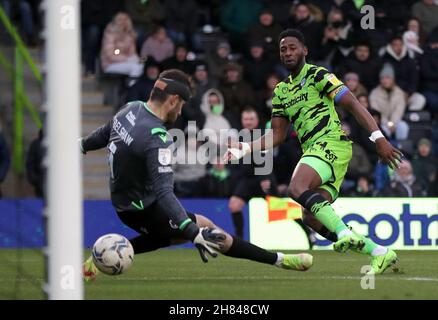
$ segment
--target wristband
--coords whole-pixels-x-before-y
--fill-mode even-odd
[[[379,130],[372,132],[369,138],[370,140],[371,141],[375,143],[377,139],[381,138],[385,138],[384,137],[383,133]]]
[[[230,148],[229,150],[233,155],[236,159],[239,159],[250,153],[251,153],[251,149],[250,144],[245,142],[240,142],[241,148],[237,149],[238,148]]]

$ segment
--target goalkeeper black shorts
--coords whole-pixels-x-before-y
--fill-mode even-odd
[[[156,202],[155,202],[142,210],[130,211],[118,211],[117,213],[122,222],[127,226],[141,234],[147,234],[155,238],[164,239],[184,239],[182,231],[165,215]],[[194,222],[196,223],[196,217],[194,213],[187,212],[188,217]]]

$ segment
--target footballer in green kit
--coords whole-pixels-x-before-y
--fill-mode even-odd
[[[403,155],[386,140],[372,117],[342,82],[325,68],[306,63],[307,48],[303,34],[299,30],[287,29],[280,34],[278,41],[281,61],[290,73],[288,77],[279,83],[274,90],[271,126],[272,130],[264,136],[250,143],[230,143],[229,148],[224,157],[227,161],[240,158],[253,151],[270,149],[282,143],[286,136],[288,127],[292,124],[296,130],[303,154],[293,173],[288,190],[288,195],[302,206],[304,222],[321,235],[334,242],[334,251],[344,252],[350,249],[356,252],[371,255],[371,269],[368,273],[381,274],[389,267],[397,271],[398,258],[394,251],[379,245],[350,229],[334,211],[331,204],[337,198],[352,155],[352,143],[343,131],[335,108],[335,104],[346,109],[355,117],[359,124],[369,132],[371,140],[375,143],[380,160],[393,168],[397,167]]]

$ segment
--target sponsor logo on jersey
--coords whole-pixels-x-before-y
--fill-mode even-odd
[[[304,101],[308,101],[308,93],[302,93],[302,94],[298,96],[291,100],[288,104],[289,107],[290,105],[290,107],[298,103],[299,102]]]

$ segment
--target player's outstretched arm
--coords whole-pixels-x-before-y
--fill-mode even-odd
[[[84,155],[86,152],[103,148],[107,146],[110,138],[111,127],[112,121],[110,121],[103,126],[99,127],[86,137],[79,140],[81,150]]]
[[[369,132],[371,141],[375,142],[378,154],[382,162],[386,163],[393,169],[397,167],[403,155],[399,150],[391,145],[382,134],[374,119],[364,106],[363,107],[353,94],[348,91],[338,100],[337,104],[343,107],[352,114],[361,126]]]
[[[290,122],[284,117],[272,117],[271,124],[271,130],[268,130],[268,132],[260,138],[249,143],[243,142],[228,142],[228,149],[224,156],[224,161],[228,162],[229,161],[239,159],[252,152],[257,151],[269,150],[281,144],[285,140]]]

